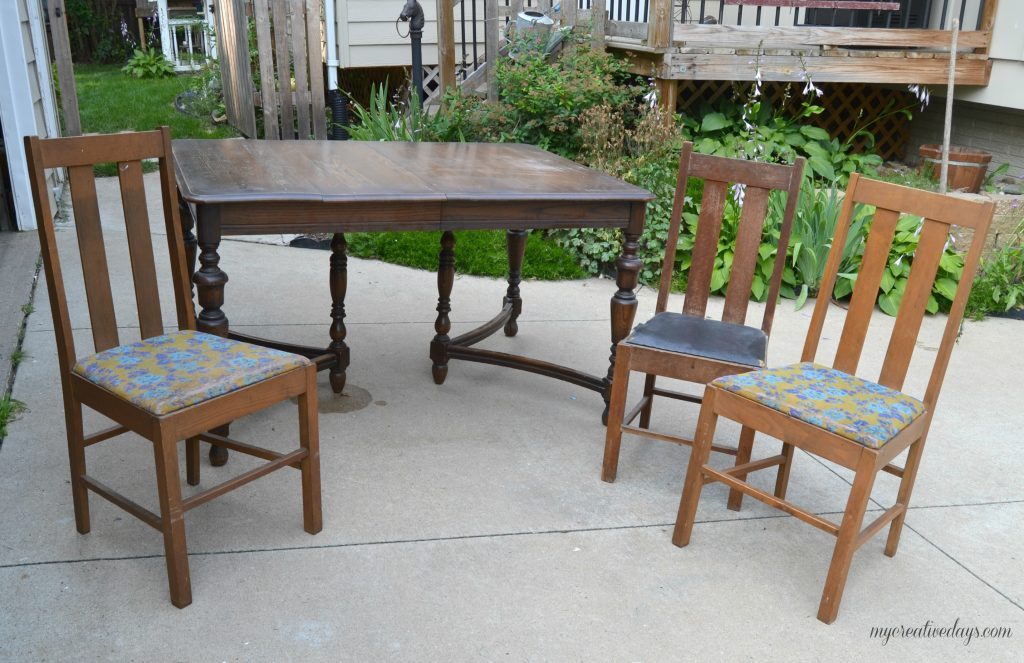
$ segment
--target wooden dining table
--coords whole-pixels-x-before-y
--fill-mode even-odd
[[[530,145],[512,144],[332,141],[214,140],[181,139],[172,143],[186,241],[199,305],[198,328],[206,332],[254,342],[304,355],[329,372],[332,391],[342,393],[350,360],[345,321],[347,262],[345,233],[383,231],[441,231],[437,274],[438,292],[434,338],[428,343],[433,379],[439,385],[445,381],[450,360],[457,359],[511,367],[567,381],[602,394],[607,410],[616,343],[630,332],[637,304],[634,292],[639,271],[638,242],[644,226],[646,203],[654,197],[649,192]],[[611,350],[607,374],[595,375],[545,361],[471,347],[502,328],[506,336],[516,336],[523,303],[520,288],[522,262],[529,230],[560,228],[622,228],[622,252],[615,264],[617,289],[611,299]],[[231,332],[224,309],[226,276],[218,249],[224,235],[330,233],[329,287],[332,299],[330,341],[326,347],[307,347],[277,340],[258,339]],[[499,314],[478,328],[451,339],[451,299],[455,270],[455,229],[501,229],[507,231],[508,281]]]

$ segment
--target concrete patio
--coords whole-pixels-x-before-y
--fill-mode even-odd
[[[855,558],[839,618],[831,627],[814,619],[834,539],[749,498],[739,514],[725,509],[726,490],[718,483],[705,489],[690,547],[678,550],[669,542],[689,449],[627,436],[616,484],[598,480],[604,434],[599,396],[562,382],[491,366],[453,361],[445,386],[433,385],[427,355],[437,300],[434,274],[351,258],[347,306],[352,363],[345,397],[334,396],[321,373],[320,406],[324,530],[314,537],[303,533],[298,472],[280,471],[191,512],[186,517],[194,603],[182,611],[169,604],[161,536],[94,494],[90,535],[75,533],[52,320],[44,285],[37,289],[12,394],[29,409],[11,425],[0,455],[0,661],[641,660],[939,660],[1020,661],[1024,655],[1024,487],[1019,435],[1023,428],[1021,322],[997,319],[967,323],[952,358],[898,555],[884,557],[882,536],[867,543]],[[221,265],[230,276],[224,308],[234,328],[269,337],[326,345],[328,322],[327,253],[245,241],[225,241]],[[595,373],[607,369],[609,280],[526,284],[518,338],[491,337],[483,346],[557,361]],[[88,449],[90,473],[151,508],[156,503],[152,452],[147,442],[129,434]],[[789,498],[833,518],[844,510],[850,474],[800,452],[793,472]],[[453,293],[454,334],[490,318],[501,303],[502,281],[460,276]],[[285,403],[234,424],[231,436],[281,450],[292,447],[297,433],[295,407]],[[797,360],[812,306],[779,305],[770,351],[772,364]],[[872,627],[923,627],[1009,627],[1010,638],[872,637]],[[945,318],[927,319],[907,384],[919,395]],[[696,422],[697,407],[658,402],[654,426],[689,432]],[[138,334],[129,279],[114,281],[123,340]],[[210,485],[258,463],[235,453],[226,467],[210,468],[204,453],[202,485]],[[80,354],[91,347],[84,296],[70,295]],[[123,228],[109,226],[108,254],[115,267],[127,265]],[[876,513],[893,500],[898,480],[883,473],[875,487]],[[874,348],[880,347],[894,320],[876,312]],[[826,351],[834,348],[842,312],[836,307],[826,329]],[[655,292],[641,289],[638,321],[653,313]],[[73,229],[65,223],[58,235],[66,256],[76,247]],[[9,274],[6,261],[0,268],[4,285],[31,279],[31,273]],[[754,456],[776,453],[777,442],[760,439]],[[73,260],[65,263],[66,281],[82,281]],[[87,431],[104,425],[99,416],[86,416]],[[771,470],[754,482],[773,486]],[[882,361],[875,352],[865,376]],[[158,265],[167,263],[158,237]]]

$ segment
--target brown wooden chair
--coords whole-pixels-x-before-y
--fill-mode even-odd
[[[90,532],[88,489],[100,495],[163,533],[171,600],[176,607],[185,607],[192,602],[183,513],[283,466],[301,470],[304,529],[313,535],[321,530],[316,371],[306,358],[196,332],[174,180],[169,129],[157,131],[41,140],[32,136],[25,139],[43,259],[56,336],[71,468],[71,483],[77,530],[83,534]],[[116,161],[142,341],[120,344],[92,165]],[[146,438],[153,443],[160,515],[132,501],[86,474],[85,447],[130,431]],[[67,168],[95,354],[80,357],[76,353],[45,171],[54,168]],[[283,454],[207,433],[211,428],[293,397],[298,397],[300,448]],[[142,159],[159,158],[161,191],[176,306],[177,330],[164,333],[143,180]],[[186,439],[186,472],[189,485],[197,485],[200,479],[198,444],[202,440],[265,459],[267,463],[216,486],[182,499],[176,442]],[[82,406],[86,405],[114,421],[118,425],[86,436],[83,429]]]
[[[854,204],[874,205],[876,209],[832,368],[814,363],[830,299],[819,295],[799,364],[724,377],[707,385],[672,541],[679,547],[689,542],[702,485],[716,480],[767,503],[837,537],[817,619],[831,624],[836,617],[854,551],[889,524],[885,555],[895,554],[935,406],[995,205],[971,201],[851,176],[820,292],[833,292]],[[922,400],[904,394],[902,389],[940,261],[953,224],[973,229],[973,238]],[[876,382],[855,377],[900,212],[924,218],[910,274]],[[856,471],[842,522],[838,525],[784,500],[795,447]],[[781,454],[719,471],[707,465],[716,422],[720,415],[784,441]],[[901,478],[896,504],[862,530],[861,526],[875,479],[880,470]],[[770,495],[743,481],[750,472],[778,465],[776,496]],[[906,449],[910,448],[903,468],[890,462]]]
[[[759,328],[745,325],[759,254],[771,190],[787,191],[786,207],[779,228],[779,247],[787,247],[804,169],[804,160],[800,158],[791,166],[756,162],[692,153],[692,143],[686,142],[681,153],[678,179],[663,265],[655,316],[618,343],[606,436],[602,480],[612,482],[616,478],[622,431],[681,444],[693,444],[689,438],[649,430],[654,396],[659,396],[700,403],[700,397],[655,387],[657,375],[703,384],[721,376],[748,371],[765,366],[766,352],[787,252],[781,248],[774,258],[770,281],[763,285],[767,292],[764,314]],[[726,200],[734,183],[743,185],[742,205],[722,320],[705,319]],[[690,177],[705,180],[682,313],[666,312],[674,269],[684,201]],[[624,417],[630,370],[647,373],[642,400]],[[736,455],[741,462],[749,461],[754,431],[743,429],[737,448],[714,445],[716,451]],[[739,492],[729,501],[733,508],[739,508]],[[639,426],[630,425],[639,414]]]

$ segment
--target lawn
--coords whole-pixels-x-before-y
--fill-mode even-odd
[[[176,96],[192,87],[195,76],[183,75],[161,79],[135,79],[123,73],[117,65],[79,65],[74,66],[82,129],[84,133],[111,133],[129,130],[150,130],[163,125],[170,126],[173,138],[227,138],[241,135],[227,124],[214,124],[209,117],[193,117],[180,112],[173,106]]]
[[[441,232],[385,232],[381,233],[356,233],[346,236],[349,244],[348,253],[353,256],[378,259],[391,263],[417,268],[433,270],[437,268]],[[455,233],[456,268],[459,273],[482,276],[503,277],[507,274],[506,240],[504,231],[460,231]],[[584,278],[585,274],[571,254],[537,232],[532,232],[528,238],[522,270],[522,278],[551,280]]]

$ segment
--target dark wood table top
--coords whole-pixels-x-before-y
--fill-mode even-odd
[[[189,202],[203,204],[246,202],[397,202],[416,203],[530,201],[594,201],[645,202],[654,198],[649,192],[530,145],[475,143],[416,143],[349,141],[276,141],[229,139],[221,140],[180,139],[172,141],[179,192]]]

